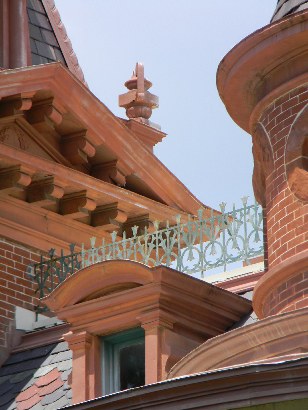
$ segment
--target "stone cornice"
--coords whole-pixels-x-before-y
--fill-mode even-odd
[[[275,90],[292,81],[296,83],[296,79],[304,75],[307,71],[308,53],[306,35],[308,28],[308,11],[304,10],[285,19],[277,21],[258,30],[244,39],[229,52],[220,63],[217,74],[217,85],[219,93],[230,115],[237,124],[247,132],[251,132],[251,114],[260,101],[266,99],[267,104],[269,103],[268,94],[271,94],[271,98],[275,98]]]
[[[302,271],[306,271],[307,269],[308,251],[303,251],[287,259],[273,268],[267,271],[258,282],[254,290],[253,299],[253,306],[256,313],[258,317],[263,318],[264,316],[264,305],[267,295],[269,295],[272,290],[277,288],[280,284],[285,282],[294,275]]]
[[[289,355],[291,353],[300,353],[307,350],[307,341],[308,323],[307,318],[308,308],[304,308],[295,311],[267,318],[252,324],[228,332],[207,341],[190,353],[176,364],[171,370],[168,378],[172,378],[194,373],[202,372],[214,369],[218,369],[241,364],[255,362],[272,357],[274,362],[277,356]]]
[[[58,317],[71,323],[74,330],[86,330],[91,333],[98,334],[103,331],[112,333],[116,328],[125,329],[140,325],[141,317],[147,322],[150,312],[160,310],[170,323],[175,322],[199,334],[208,334],[212,336],[219,333],[238,320],[251,309],[251,303],[243,298],[219,288],[168,268],[162,266],[150,268],[138,263],[129,261],[107,261],[90,266],[81,270],[66,280],[49,295],[43,299],[47,306],[56,313]]]
[[[305,403],[301,402],[303,408],[307,403],[307,384],[308,380],[307,367],[308,359],[301,359],[271,364],[255,364],[244,366],[239,366],[223,370],[208,372],[166,381],[126,391],[77,404],[69,408],[76,410],[113,410],[154,408],[160,410],[180,408],[221,410],[226,408],[240,408],[253,406],[266,403],[275,403],[289,400],[306,399]]]
[[[13,349],[12,353],[20,352],[50,344],[59,342],[64,340],[63,336],[68,330],[68,324],[63,324],[36,331],[24,334],[22,338],[21,342],[18,346]]]
[[[45,93],[52,93],[58,110],[73,116],[87,129],[87,141],[94,147],[105,146],[117,155],[121,169],[128,175],[135,175],[147,185],[163,203],[196,215],[200,207],[210,214],[210,210],[195,198],[183,184],[142,144],[138,140],[134,134],[115,116],[85,87],[76,80],[75,76],[66,69],[59,63],[52,63],[42,66],[30,67],[13,70],[5,70],[0,73],[1,79],[0,97],[4,98],[12,95],[36,92],[36,98]],[[165,183],[161,184],[162,179]]]

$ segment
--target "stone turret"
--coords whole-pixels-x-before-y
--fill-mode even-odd
[[[233,48],[220,64],[217,79],[219,93],[229,113],[236,123],[252,135],[254,163],[253,183],[256,199],[264,206],[265,222],[267,271],[257,285],[254,292],[254,308],[259,318],[286,312],[308,306],[308,111],[308,45],[307,41],[308,21],[308,1],[279,1],[273,19],[273,23],[255,32]]]

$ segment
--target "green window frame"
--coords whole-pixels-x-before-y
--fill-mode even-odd
[[[144,330],[141,328],[136,328],[114,334],[108,336],[102,337],[102,391],[103,395],[110,394],[122,390],[143,385],[145,384],[145,343]]]

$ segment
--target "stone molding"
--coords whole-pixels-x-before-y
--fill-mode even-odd
[[[168,374],[169,379],[216,369],[221,369],[237,365],[260,362],[266,360],[269,362],[275,362],[278,356],[280,360],[286,360],[292,357],[294,358],[308,355],[308,342],[307,338],[308,326],[307,316],[308,312],[308,308],[303,308],[298,310],[268,318],[244,327],[233,330],[209,340],[204,343],[178,362],[171,370]]]
[[[266,317],[265,310],[267,298],[271,294],[273,290],[278,288],[278,287],[297,274],[301,272],[307,272],[308,251],[303,251],[285,260],[281,263],[268,270],[262,277],[255,287],[253,297],[253,304],[254,310],[259,318],[263,318]],[[282,309],[287,306],[288,302],[286,299],[285,306],[282,306]],[[308,280],[307,282],[307,290],[308,288]],[[307,301],[308,306],[308,298]]]
[[[145,383],[149,384],[165,379],[167,372],[175,362],[208,338],[221,333],[250,311],[251,303],[245,299],[209,284],[163,266],[150,268],[132,261],[119,260],[99,263],[83,269],[68,278],[43,300],[59,317],[70,323],[70,331],[65,337],[73,352],[73,402],[85,400],[99,396],[100,376],[100,337],[141,326],[145,332]]]
[[[161,164],[153,154],[143,143],[139,142],[134,133],[115,116],[83,86],[78,82],[73,74],[59,63],[52,63],[47,65],[21,68],[21,69],[2,71],[1,75],[2,87],[0,91],[1,104],[9,104],[11,95],[24,95],[30,92],[35,94],[35,103],[30,111],[27,106],[22,108],[28,109],[26,114],[15,107],[10,107],[10,112],[2,118],[1,122],[7,121],[7,115],[14,116],[31,134],[36,143],[41,139],[40,135],[48,134],[55,144],[39,141],[41,146],[54,160],[53,167],[58,167],[61,163],[68,172],[77,170],[79,176],[75,180],[80,181],[80,170],[85,178],[90,178],[90,185],[97,183],[89,176],[91,165],[90,159],[95,155],[95,166],[104,163],[104,158],[99,155],[99,147],[106,146],[111,153],[116,156],[116,167],[122,176],[118,182],[123,183],[123,177],[136,174],[145,186],[150,188],[156,201],[146,198],[151,204],[168,205],[164,208],[172,207],[176,208],[182,212],[196,215],[199,209],[203,208],[210,216],[210,209],[197,200],[169,170]],[[12,163],[25,151],[17,150],[5,145],[5,149]],[[37,156],[31,156],[30,163],[36,167],[40,163],[43,169],[48,162]],[[72,134],[72,128],[67,134],[62,130],[70,128],[70,121],[67,122],[67,115],[79,129],[77,134]],[[78,141],[78,153],[66,149],[73,137]],[[57,125],[54,121],[60,121],[59,115],[52,112],[61,113],[62,123]],[[45,115],[46,104],[43,104],[48,94],[47,114]],[[109,183],[110,190],[118,187]],[[163,178],[167,183],[163,185],[159,183]],[[28,82],[23,81],[26,74]],[[48,175],[54,175],[53,172],[48,171]],[[59,149],[55,149],[56,144],[60,145]],[[118,198],[113,198],[112,202],[116,202]],[[62,171],[61,177],[67,173]],[[118,189],[117,193],[123,192]]]
[[[281,96],[281,88],[292,82],[302,85],[305,78],[307,82],[307,47],[306,34],[308,27],[307,10],[264,27],[258,30],[244,39],[227,54],[220,64],[217,73],[217,84],[220,95],[230,115],[239,126],[250,133],[254,125],[251,120],[252,114],[258,104],[263,100],[262,106],[266,99],[269,106],[268,95],[276,90]],[[288,47],[284,46],[287,41]]]

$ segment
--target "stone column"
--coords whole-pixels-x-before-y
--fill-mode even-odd
[[[0,0],[0,68],[9,68],[9,5],[8,0]]]
[[[29,28],[27,11],[26,6],[26,0],[9,0],[8,6],[9,16],[9,32],[8,30],[9,38],[9,68],[16,68],[31,65],[30,44]]]
[[[84,330],[83,332],[77,333],[73,333],[71,332],[63,336],[68,343],[73,355],[72,370],[72,400],[74,404],[88,400],[91,398],[89,393],[90,391],[90,382],[89,384],[90,368],[91,347],[93,344],[93,336]]]
[[[145,331],[145,367],[146,371],[145,376],[145,384],[152,384],[166,379],[167,373],[166,364],[170,354],[167,350],[166,331],[173,328],[173,323],[166,318],[162,317],[160,311],[153,311],[145,314],[138,318],[141,322],[141,326]]]

